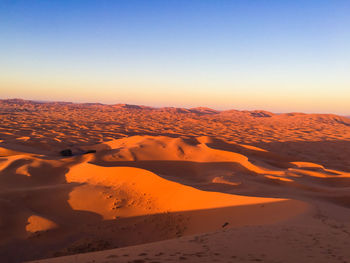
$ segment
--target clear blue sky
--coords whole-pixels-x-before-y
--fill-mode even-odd
[[[91,1],[87,0],[55,1],[14,1],[0,0],[0,98],[18,97],[31,99],[141,104],[155,106],[179,106],[183,107],[206,106],[218,109],[264,109],[276,112],[296,111],[313,112],[331,112],[350,115],[350,1],[266,1],[262,0],[226,1],[203,0],[153,1]]]

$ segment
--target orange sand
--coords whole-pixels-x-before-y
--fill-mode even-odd
[[[0,101],[0,262],[18,262],[45,259],[39,262],[210,262],[218,261],[223,262],[349,262],[350,204],[350,120],[340,116],[310,114],[275,114],[259,111],[249,112],[232,111],[220,112],[204,108],[188,109],[163,108],[155,109],[140,106],[54,103],[37,103],[19,100]],[[62,158],[58,152],[67,148],[72,149],[76,156]],[[96,153],[82,154],[86,150],[96,150]]]

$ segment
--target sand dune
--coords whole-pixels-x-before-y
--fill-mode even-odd
[[[115,107],[111,105],[91,104],[55,103],[41,103],[22,100],[0,100],[1,119],[0,132],[3,147],[14,150],[21,149],[26,152],[33,152],[49,155],[58,148],[70,148],[78,146],[95,144],[132,135],[161,135],[175,137],[190,137],[209,136],[229,141],[251,145],[289,157],[295,161],[308,161],[322,164],[330,168],[349,170],[350,164],[348,159],[350,134],[350,118],[328,114],[303,114],[299,113],[283,114],[274,114],[261,111],[239,111],[235,110],[218,112],[209,109],[210,114],[186,109],[170,108],[128,107]],[[25,141],[18,138],[31,137]]]
[[[17,100],[1,101],[0,148],[0,261],[5,262],[18,262],[47,258],[43,262],[114,262],[161,262],[185,260],[191,262],[256,262],[347,262],[350,257],[348,250],[350,205],[350,172],[349,167],[350,123],[348,119],[336,115],[283,114],[279,115],[263,111],[233,111],[220,112],[205,108],[185,109],[169,108],[155,109],[145,106],[57,103],[40,103]],[[74,156],[62,157],[58,152],[67,148],[71,149]],[[106,250],[112,250],[83,254],[78,253]]]

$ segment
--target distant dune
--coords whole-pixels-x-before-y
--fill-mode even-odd
[[[276,114],[264,111],[217,111],[206,108],[153,108],[128,104],[108,105],[89,103],[79,104],[59,102],[34,102],[17,100],[0,100],[0,262],[19,262],[43,259],[39,262],[216,262],[347,262],[350,257],[349,245],[350,231],[350,120],[345,117],[329,114]],[[70,149],[71,154],[64,156],[59,152]]]

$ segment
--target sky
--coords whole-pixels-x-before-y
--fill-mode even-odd
[[[18,98],[38,100],[139,104],[158,107],[171,106],[188,108],[202,106],[221,110],[228,109],[250,110],[261,109],[277,112],[301,112],[350,114],[350,1],[296,0],[292,1],[284,0],[236,0],[142,0],[109,1],[99,0],[41,0],[0,0],[0,98]]]

